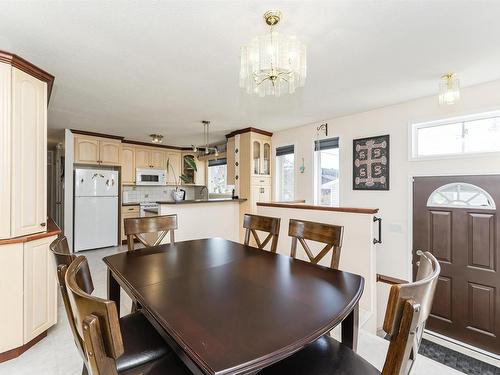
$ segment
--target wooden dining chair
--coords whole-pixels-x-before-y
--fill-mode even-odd
[[[58,274],[60,282],[65,288],[70,312],[68,315],[77,346],[84,362],[82,374],[99,375],[114,375],[118,374],[135,375],[141,375],[166,373],[171,374],[191,374],[154,328],[149,323],[142,313],[138,312],[119,318],[116,307],[114,302],[92,296],[88,286],[93,284],[87,261],[83,255],[75,258],[69,266],[61,263],[58,267]]]
[[[262,216],[249,214],[244,215],[243,227],[246,229],[245,234],[244,244],[249,246],[251,233],[259,249],[264,249],[267,244],[272,240],[270,250],[276,253],[280,227],[280,218]],[[261,242],[256,231],[260,231],[268,233],[265,239]]]
[[[416,279],[414,283],[392,285],[390,291],[383,328],[390,338],[390,342],[382,372],[377,369],[345,345],[328,336],[324,336],[295,354],[262,370],[259,375],[303,375],[316,374],[323,375],[338,374],[351,375],[359,374],[370,375],[374,374],[391,375],[405,375],[409,374],[416,358],[427,319],[430,313],[435,290],[440,270],[439,263],[430,252],[420,253],[420,262]]]
[[[128,249],[129,251],[134,250],[134,238],[136,238],[146,247],[150,247],[159,245],[166,235],[170,232],[170,243],[174,245],[175,239],[174,230],[178,229],[177,214],[171,215],[156,216],[136,218],[128,218],[124,219],[124,231],[127,238]],[[157,232],[158,234],[153,243],[146,237],[147,234],[152,234]]]
[[[297,244],[300,243],[312,263],[317,264],[331,251],[332,255],[330,263],[330,267],[334,269],[338,269],[340,259],[343,236],[343,227],[335,225],[307,221],[290,219],[289,224],[289,230],[288,235],[292,237],[291,252],[290,256],[296,259],[297,251]],[[315,256],[306,241],[307,240],[318,242],[325,244],[322,250]]]

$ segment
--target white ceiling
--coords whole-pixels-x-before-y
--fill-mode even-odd
[[[222,139],[224,134],[238,128],[253,126],[273,131],[404,101],[436,93],[439,76],[448,71],[458,72],[463,87],[500,78],[500,21],[500,1],[441,0],[305,1],[97,1],[42,1],[36,2],[0,1],[0,49],[15,53],[57,76],[49,108],[49,128],[52,135],[58,129],[73,128],[119,135],[138,140],[147,140],[150,133],[164,134],[167,144],[184,145],[201,142],[201,119],[212,120],[213,140]],[[281,31],[298,35],[308,46],[308,75],[306,86],[290,96],[260,98],[247,95],[238,85],[240,47],[255,35],[266,32],[261,15],[270,8],[282,9],[284,16]]]

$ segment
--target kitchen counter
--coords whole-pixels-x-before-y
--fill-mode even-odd
[[[138,206],[141,204],[139,203],[122,203],[122,206]]]
[[[175,202],[177,201],[159,201],[155,203],[162,204],[170,204],[174,205],[185,204],[208,203],[232,202],[243,202],[247,200],[248,199],[244,199],[220,198],[216,198],[212,199],[204,199],[186,200]]]

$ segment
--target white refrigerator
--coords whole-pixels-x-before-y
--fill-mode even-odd
[[[79,251],[119,245],[118,244],[118,171],[111,170],[91,169],[75,169],[74,237],[74,251]]]

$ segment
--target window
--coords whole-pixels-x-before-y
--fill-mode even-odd
[[[427,204],[427,206],[432,207],[470,208],[496,209],[495,203],[490,195],[485,191],[479,187],[468,183],[452,183],[440,187],[433,192],[429,197]]]
[[[416,124],[412,125],[412,158],[422,158],[440,156],[469,154],[491,152],[500,152],[500,112],[492,112],[483,114],[452,119],[448,120]]]
[[[221,159],[213,160],[208,160],[208,190],[209,194],[219,194],[226,195],[232,193],[232,186],[231,188],[227,186],[226,178],[227,174],[227,162],[225,158]]]
[[[314,153],[315,159],[315,169],[314,173],[315,183],[315,203],[317,204],[331,206],[339,206],[339,138],[322,139],[315,142],[315,149]]]
[[[288,146],[278,147],[276,150],[276,172],[277,176],[276,180],[277,190],[277,200],[282,201],[290,201],[294,200],[294,173],[295,169],[294,164],[294,145],[290,145]]]

